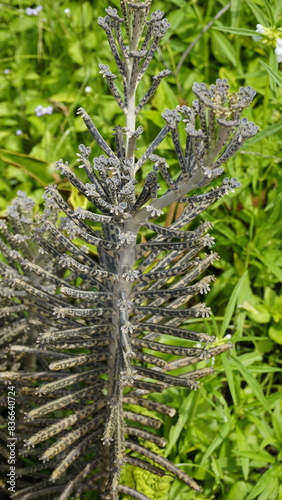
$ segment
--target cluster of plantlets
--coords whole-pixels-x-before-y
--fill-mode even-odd
[[[97,23],[105,30],[123,85],[123,94],[115,83],[116,76],[107,65],[100,65],[101,72],[126,119],[125,126],[114,127],[114,147],[105,141],[84,109],[77,109],[103,154],[90,162],[91,148],[79,145],[78,162],[90,181],[84,183],[62,159],[55,166],[85,200],[85,205],[74,210],[55,186],[47,186],[44,215],[34,218],[29,200],[23,194],[8,211],[7,222],[1,222],[3,261],[0,268],[5,299],[1,337],[5,351],[9,342],[17,342],[9,350],[9,356],[21,356],[17,367],[12,363],[0,376],[2,381],[13,381],[22,395],[21,411],[25,411],[25,421],[19,424],[20,438],[25,444],[25,450],[19,453],[50,462],[21,468],[20,475],[37,477],[39,481],[26,481],[12,497],[24,500],[35,498],[80,498],[85,491],[97,491],[101,499],[116,500],[123,493],[140,500],[149,500],[145,495],[121,482],[122,466],[127,463],[161,477],[168,474],[180,479],[197,492],[201,487],[178,467],[150,449],[150,442],[162,448],[167,443],[156,431],[163,424],[159,415],[174,416],[175,410],[154,400],[153,395],[173,386],[197,389],[201,378],[214,372],[212,367],[191,369],[194,365],[230,349],[231,343],[216,345],[214,337],[189,329],[189,319],[210,316],[210,309],[196,297],[207,293],[214,277],[202,274],[218,256],[214,252],[204,253],[204,248],[212,246],[213,240],[207,231],[211,225],[203,223],[190,231],[187,226],[215,201],[240,185],[235,178],[224,178],[222,185],[201,194],[197,192],[223,173],[222,164],[237,152],[246,139],[257,133],[257,126],[240,116],[256,94],[249,86],[230,95],[227,80],[219,80],[209,88],[203,83],[192,85],[197,98],[191,105],[163,111],[164,126],[144,152],[136,159],[136,143],[144,129],[136,126],[136,118],[169,71],[165,70],[154,77],[150,88],[138,102],[137,89],[169,24],[160,10],[148,17],[151,1],[139,2],[121,1],[122,18],[111,6]],[[168,135],[172,139],[179,168],[176,176],[172,174],[165,158],[158,156],[155,150]],[[176,202],[186,205],[179,218],[167,228],[158,223],[163,209]],[[142,188],[138,189],[137,173],[146,162],[151,162],[152,168],[145,178]],[[147,242],[139,241],[142,228],[149,229],[153,234]],[[160,178],[167,184],[166,192],[158,195]],[[13,211],[19,204],[23,216],[15,217]],[[163,336],[167,336],[172,340],[166,344]],[[32,359],[32,366],[27,369],[26,363]]]

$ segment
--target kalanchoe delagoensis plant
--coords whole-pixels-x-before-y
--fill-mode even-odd
[[[1,251],[0,270],[0,296],[1,300],[0,317],[0,369],[1,377],[5,379],[5,374],[9,373],[9,380],[17,380],[24,369],[26,378],[33,380],[38,376],[37,371],[44,372],[49,367],[45,352],[36,350],[36,341],[41,331],[48,324],[52,326],[53,321],[52,314],[54,307],[58,302],[55,296],[56,286],[50,282],[49,276],[50,270],[59,276],[63,272],[56,260],[46,253],[37,242],[34,233],[38,221],[38,213],[34,212],[34,203],[23,191],[18,191],[17,196],[8,208],[6,215],[0,222],[0,247]],[[7,422],[7,388],[0,384],[0,425],[4,427]],[[0,456],[6,457],[4,467],[8,472],[10,467],[7,463],[7,443],[8,433],[3,429],[0,434]],[[56,221],[58,211],[55,206],[51,207],[47,201],[45,205],[44,216]],[[17,393],[17,403],[23,412],[27,407],[26,394]],[[38,276],[33,272],[33,268],[38,266],[39,261],[45,272]],[[20,420],[17,424],[18,432],[22,432]],[[56,248],[60,251],[60,243],[56,242]],[[19,459],[17,463],[18,468],[23,464]],[[36,301],[34,301],[34,293],[36,293]]]
[[[1,298],[0,321],[0,336],[1,370],[17,370],[20,366],[33,369],[35,360],[32,356],[23,358],[22,352],[12,357],[7,355],[8,351],[12,351],[11,344],[20,339],[21,343],[31,348],[35,346],[38,335],[44,325],[49,322],[56,300],[54,296],[56,289],[45,277],[39,278],[29,271],[31,261],[36,266],[39,261],[46,271],[51,270],[60,271],[57,262],[48,255],[43,256],[41,246],[36,242],[33,231],[38,219],[38,214],[33,213],[34,203],[24,192],[18,191],[17,196],[9,206],[6,215],[0,222],[0,247],[1,251],[0,270],[0,294]],[[56,207],[50,207],[47,201],[45,208],[45,215],[56,220],[57,212]],[[34,289],[34,283],[38,291],[37,303],[34,303],[33,296],[29,291]],[[17,287],[20,282],[21,290]]]
[[[121,0],[121,17],[116,9],[109,7],[97,23],[105,30],[123,85],[123,94],[115,83],[117,77],[106,64],[99,67],[112,94],[125,116],[125,123],[114,128],[115,146],[111,146],[101,135],[85,110],[79,107],[78,112],[101,150],[101,155],[90,161],[91,148],[79,145],[78,164],[87,174],[88,182],[84,183],[62,159],[55,166],[88,202],[74,211],[53,185],[46,189],[47,206],[56,206],[64,215],[56,220],[47,210],[40,221],[33,225],[33,237],[44,252],[57,265],[52,271],[29,255],[28,272],[54,286],[53,302],[45,295],[48,306],[46,324],[38,337],[38,348],[31,350],[35,355],[45,353],[50,365],[44,372],[37,370],[32,380],[23,372],[13,375],[13,379],[30,399],[23,435],[26,453],[45,462],[20,471],[23,476],[36,473],[38,481],[16,493],[13,497],[23,500],[34,498],[83,498],[84,491],[96,491],[101,499],[116,500],[124,494],[140,500],[148,500],[144,493],[127,485],[121,473],[125,463],[161,477],[167,475],[181,479],[192,489],[200,491],[200,486],[179,467],[151,449],[151,443],[161,449],[167,442],[155,431],[161,427],[161,415],[174,416],[175,410],[154,400],[153,394],[174,386],[197,390],[201,378],[214,372],[211,366],[193,369],[198,362],[209,359],[229,349],[231,344],[214,344],[215,338],[188,328],[191,318],[208,317],[212,311],[197,298],[208,292],[214,277],[204,272],[218,256],[213,252],[203,253],[213,242],[207,222],[190,231],[187,226],[215,201],[240,186],[237,180],[224,178],[221,186],[202,192],[198,191],[223,174],[222,164],[236,153],[246,139],[257,132],[257,127],[240,115],[256,94],[249,86],[230,95],[227,80],[219,80],[208,88],[204,83],[192,85],[196,98],[191,105],[163,111],[164,126],[143,153],[138,155],[137,142],[144,129],[136,123],[138,115],[169,71],[165,70],[153,77],[151,86],[138,103],[136,95],[137,89],[169,24],[160,10],[148,16],[152,1],[134,2]],[[168,134],[173,140],[179,174],[172,176],[167,160],[157,154],[157,149]],[[157,222],[164,209],[176,202],[186,205],[183,212],[168,228]],[[36,304],[42,293],[40,281],[34,279],[27,291]],[[152,165],[139,190],[136,174],[146,162]],[[15,291],[26,290],[25,276],[12,280]],[[138,237],[144,227],[153,235],[145,242]],[[160,178],[167,184],[166,193],[158,194]],[[185,145],[180,139],[180,126],[187,132]],[[1,380],[10,380],[12,375],[5,371]],[[169,344],[163,343],[163,335],[172,338]],[[174,373],[181,367],[181,375]]]

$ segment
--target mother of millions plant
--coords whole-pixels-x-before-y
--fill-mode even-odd
[[[26,413],[19,438],[25,440],[25,450],[19,454],[29,454],[35,461],[33,466],[23,467],[19,474],[39,478],[13,494],[13,498],[24,500],[35,498],[81,498],[82,492],[93,491],[102,499],[117,500],[123,494],[141,500],[149,500],[143,492],[126,485],[126,474],[121,474],[123,465],[128,464],[160,477],[167,475],[178,478],[196,491],[201,491],[200,485],[156,451],[167,443],[156,431],[163,423],[158,415],[174,416],[176,410],[154,400],[153,394],[174,386],[197,390],[199,379],[213,372],[213,367],[187,368],[228,350],[232,344],[212,344],[216,338],[188,329],[191,318],[208,317],[211,311],[195,296],[208,292],[213,276],[201,275],[218,256],[214,252],[204,253],[203,248],[212,246],[213,240],[207,232],[211,225],[204,223],[190,231],[186,226],[216,200],[240,185],[235,178],[224,178],[222,185],[201,194],[197,192],[223,173],[222,164],[237,152],[247,138],[257,133],[257,127],[240,115],[256,94],[249,86],[230,95],[227,80],[218,80],[209,88],[203,83],[194,83],[193,90],[197,98],[192,104],[163,112],[164,126],[144,152],[136,159],[136,143],[143,130],[141,126],[136,127],[137,116],[170,71],[165,70],[154,76],[150,88],[138,103],[137,89],[169,24],[160,10],[149,15],[151,0],[138,1],[121,0],[122,18],[112,6],[106,9],[106,16],[98,19],[99,25],[104,29],[123,84],[123,93],[115,83],[117,77],[107,65],[101,64],[100,70],[112,94],[125,116],[125,126],[114,127],[115,147],[111,147],[103,138],[83,108],[77,109],[103,154],[90,162],[91,148],[79,145],[78,161],[90,180],[85,184],[62,159],[55,166],[78,191],[85,203],[74,211],[54,185],[46,188],[46,207],[56,206],[62,217],[54,216],[54,210],[46,209],[42,217],[35,219],[24,240],[25,248],[30,240],[45,258],[37,258],[33,252],[23,252],[18,243],[23,237],[10,237],[8,256],[16,264],[1,266],[3,284],[10,287],[13,306],[5,308],[3,332],[11,323],[10,314],[17,325],[14,307],[22,303],[28,305],[17,321],[24,323],[29,314],[33,317],[31,324],[40,327],[37,348],[30,342],[26,329],[22,345],[12,346],[11,351],[43,358],[46,362],[34,371],[4,371],[0,379],[14,382],[25,396],[22,406]],[[173,141],[178,167],[178,175],[172,174],[166,159],[154,153],[168,134]],[[160,218],[163,209],[176,202],[186,205],[176,221],[167,228],[151,220]],[[151,170],[145,177],[143,187],[139,189],[136,175],[146,162],[151,162]],[[152,234],[149,241],[139,238],[143,227]],[[159,175],[167,185],[166,192],[159,194]],[[36,457],[51,463],[39,464]]]

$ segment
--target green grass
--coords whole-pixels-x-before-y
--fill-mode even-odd
[[[177,66],[184,51],[207,24],[228,2],[176,1],[153,1],[153,8],[164,10],[172,27],[162,42],[163,49],[148,70],[151,75],[163,69],[163,64],[175,73],[162,83],[151,104],[145,108],[139,120],[145,131],[139,144],[139,154],[158,132],[162,124],[161,112],[167,107],[192,103],[191,85],[195,81],[212,83],[218,78],[228,78],[232,91],[243,85],[251,85],[258,92],[253,104],[245,114],[260,127],[260,132],[246,143],[237,156],[226,165],[226,175],[237,178],[242,184],[239,190],[218,202],[203,216],[214,224],[215,250],[222,257],[211,269],[218,279],[206,299],[215,316],[204,322],[206,330],[220,339],[227,334],[232,334],[235,349],[215,363],[216,374],[208,378],[197,393],[173,389],[156,397],[178,409],[174,419],[164,419],[163,433],[169,441],[168,458],[179,464],[203,486],[203,493],[196,494],[177,481],[162,484],[141,474],[133,476],[129,468],[125,471],[128,480],[143,485],[144,494],[149,487],[152,498],[175,500],[282,500],[281,450],[282,446],[281,418],[282,400],[281,384],[282,304],[280,285],[282,274],[281,232],[282,226],[281,156],[282,104],[281,75],[274,51],[274,43],[271,38],[256,42],[252,39],[257,22],[276,31],[281,23],[282,2],[276,0],[232,1],[231,6],[199,39],[177,72]],[[109,64],[115,72],[104,33],[95,21],[109,3],[104,0],[92,3],[87,1],[65,2],[46,0],[40,16],[27,16],[24,8],[32,6],[24,0],[20,2],[2,2],[0,26],[1,60],[0,85],[0,215],[4,217],[6,206],[19,190],[25,190],[40,207],[44,188],[50,182],[59,182],[74,204],[78,204],[77,196],[53,169],[53,162],[61,158],[75,165],[77,146],[83,142],[93,148],[93,156],[101,154],[75,112],[79,106],[85,107],[103,136],[109,139],[113,126],[123,123],[123,118],[99,74],[98,63]],[[168,138],[160,147],[160,155],[172,159],[172,144]],[[37,105],[54,106],[53,115],[35,116]],[[165,216],[174,219],[176,207]],[[195,321],[192,328],[202,328],[202,323]],[[70,18],[63,11],[67,8],[71,10]],[[118,6],[119,1],[115,0],[110,5]],[[85,87],[92,87],[88,94]]]

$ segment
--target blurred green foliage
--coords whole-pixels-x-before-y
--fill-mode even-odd
[[[282,447],[281,410],[282,393],[281,386],[282,302],[280,291],[282,272],[281,233],[282,226],[281,155],[282,105],[281,74],[274,49],[281,24],[282,0],[233,0],[223,14],[205,31],[207,24],[227,5],[226,1],[177,0],[165,1],[153,0],[153,9],[163,9],[172,27],[162,42],[162,47],[144,80],[143,89],[148,88],[150,77],[165,67],[174,73],[161,84],[150,105],[146,106],[139,121],[145,130],[139,144],[138,156],[158,132],[163,123],[160,114],[166,107],[173,108],[178,104],[190,104],[194,97],[190,89],[194,81],[213,83],[217,77],[228,78],[232,91],[249,84],[258,92],[253,104],[245,114],[261,128],[259,134],[247,142],[240,153],[226,165],[226,175],[237,178],[241,183],[239,190],[214,204],[203,217],[214,224],[215,248],[221,258],[212,268],[217,280],[206,299],[215,315],[205,322],[205,329],[220,339],[226,334],[232,333],[236,349],[216,362],[216,375],[209,377],[197,393],[175,388],[155,397],[168,402],[178,410],[174,419],[164,419],[164,435],[169,440],[168,457],[183,468],[203,486],[203,493],[195,493],[179,482],[166,479],[167,491],[158,482],[152,483],[141,472],[130,479],[132,472],[127,468],[128,483],[136,481],[156,490],[155,498],[213,500],[282,500],[281,451]],[[125,121],[99,73],[98,63],[106,63],[116,72],[104,32],[98,26],[96,20],[108,5],[108,1],[91,2],[82,0],[74,2],[45,0],[39,15],[27,15],[26,8],[35,6],[26,0],[1,2],[0,27],[1,62],[0,69],[0,215],[4,216],[6,207],[18,190],[24,190],[40,207],[44,188],[50,182],[57,182],[75,205],[80,203],[77,195],[54,170],[53,163],[61,157],[75,167],[77,147],[82,142],[92,147],[94,156],[102,154],[90,137],[80,117],[76,116],[77,107],[84,106],[103,136],[111,141],[112,127]],[[172,142],[166,138],[159,151],[174,168]],[[272,35],[256,42],[253,38],[258,23],[268,27]],[[176,217],[182,207],[174,206],[164,215],[167,223]],[[204,30],[202,34],[179,68],[179,60],[189,45]],[[53,107],[52,114],[36,115],[36,106]],[[197,330],[202,328],[200,322],[195,321],[190,325]],[[118,7],[119,1],[113,0],[110,5]]]

